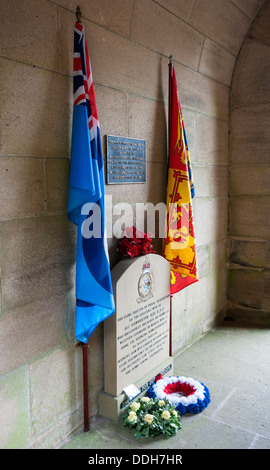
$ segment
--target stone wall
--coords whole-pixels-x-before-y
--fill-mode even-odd
[[[1,133],[0,156],[1,175],[0,196],[0,274],[1,278],[0,349],[0,448],[55,447],[67,435],[82,425],[82,358],[74,340],[75,302],[74,288],[76,231],[66,216],[72,111],[72,65],[73,31],[78,0],[1,0],[0,62],[1,78],[0,85]],[[173,54],[180,96],[191,154],[196,190],[194,213],[198,252],[200,281],[175,296],[173,302],[173,351],[177,352],[193,342],[216,321],[226,305],[226,272],[229,150],[228,145],[230,83],[236,57],[250,25],[264,0],[123,0],[81,0],[80,4],[91,58],[102,136],[109,134],[145,138],[147,142],[147,184],[106,187],[106,193],[112,196],[112,207],[121,202],[165,202],[166,177],[168,57]],[[89,353],[90,415],[98,413],[97,394],[103,387],[103,326],[101,324],[91,336]],[[111,263],[117,262],[115,251],[116,239],[109,239]],[[155,240],[156,248],[160,250],[160,240]]]
[[[270,35],[269,31],[270,11],[269,0],[253,25],[243,45],[236,65],[232,84],[230,104],[231,124],[231,159],[230,182],[230,263],[228,293],[229,306],[228,315],[235,318],[241,317],[259,324],[270,324],[270,304],[269,283],[270,253],[269,248],[270,218],[270,135],[269,131],[270,121]]]

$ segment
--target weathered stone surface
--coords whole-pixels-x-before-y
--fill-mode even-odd
[[[128,112],[127,103],[128,101],[126,93],[102,86],[97,85],[95,88],[95,92],[97,104],[101,135],[103,136],[103,156],[106,157],[106,142],[105,135],[128,136]]]
[[[187,326],[187,317],[189,313],[187,306],[187,289],[184,289],[173,295],[172,300],[172,308],[174,313],[172,317],[172,341],[173,355],[183,349],[190,344],[190,339],[188,335]]]
[[[213,198],[194,198],[193,203],[195,227],[196,242],[198,246],[207,244],[227,237],[227,220],[228,216],[227,211],[227,197],[215,197]]]
[[[250,165],[246,166],[240,165],[242,166],[235,166],[231,167],[230,172],[230,194],[235,195],[270,195],[270,167],[262,165]]]
[[[4,222],[2,226],[2,307],[4,312],[27,305],[33,302],[66,292],[71,288],[74,282],[75,245],[75,238],[76,232],[74,226],[68,220],[66,215],[23,219],[16,219]]]
[[[260,238],[266,239],[269,235],[269,196],[258,196],[254,197],[240,196],[232,196],[230,206],[230,231],[231,235]]]
[[[175,65],[175,69],[178,86],[179,99],[182,107],[186,107],[197,112],[226,120],[228,120],[229,87],[228,87],[186,67],[176,64]],[[211,95],[211,100],[207,99]],[[197,154],[199,150],[197,146]]]
[[[0,56],[17,60],[25,63],[34,64],[40,67],[52,70],[58,70],[57,31],[57,8],[55,4],[48,2],[39,3],[34,0],[22,0],[18,2],[15,0],[3,0],[0,5],[0,14],[2,19],[0,37]],[[43,39],[50,37],[49,41]],[[15,76],[13,73],[13,81]]]
[[[230,262],[240,265],[246,266],[257,267],[270,268],[270,245],[268,241],[248,240],[234,239],[230,239]]]
[[[241,322],[252,325],[252,326],[257,325],[261,328],[261,327],[270,328],[269,310],[265,310],[244,306],[243,306],[228,302],[227,313],[228,317]]]
[[[270,135],[268,131],[270,124],[270,107],[269,103],[259,104],[259,105],[236,108],[231,111],[231,160],[234,164],[259,163],[265,163],[269,164],[270,158]],[[260,137],[258,140],[258,134]]]
[[[228,194],[228,174],[229,172],[228,167],[224,166],[209,166],[210,191],[210,195],[213,196],[227,196]]]
[[[228,260],[228,253],[227,255],[228,243],[227,238],[222,239],[210,244],[210,270],[211,272],[220,270],[221,268],[222,270],[226,269]]]
[[[32,411],[32,424],[33,434],[35,438],[43,433],[47,428],[57,424],[57,421],[65,414],[82,406],[82,382],[81,377],[82,373],[81,362],[81,351],[76,347],[62,349],[58,348],[31,364],[30,369],[31,396],[32,404],[31,413]]]
[[[200,62],[199,71],[204,74],[230,87],[234,67],[235,63],[235,57],[230,53],[224,49],[214,42],[207,38],[205,38]]]
[[[241,50],[241,53],[238,59],[233,79],[233,83],[231,95],[231,107],[243,106],[244,105],[249,106],[256,105],[260,103],[265,103],[270,96],[269,78],[270,70],[270,46],[259,42],[251,40],[246,40]]]
[[[187,293],[186,313],[187,321],[187,336],[191,344],[194,341],[196,337],[202,333],[202,324],[205,318],[207,318],[210,314],[210,300],[208,292],[208,277],[204,277],[197,282],[187,287]]]
[[[209,171],[209,170],[208,166],[204,165],[205,166],[201,165],[193,164],[192,166],[192,170],[195,189],[196,195],[196,197],[209,197],[210,195]]]
[[[264,0],[251,0],[247,2],[246,0],[233,0],[233,3],[236,5],[252,19],[253,19],[263,5],[264,4]]]
[[[65,336],[66,308],[67,310],[66,298],[64,295],[56,297],[40,302],[33,303],[30,306],[18,309],[13,312],[2,316],[0,320],[0,342],[1,374],[14,369],[24,364],[61,343]]]
[[[32,216],[44,213],[45,209],[45,191],[43,165],[43,158],[11,157],[0,157],[0,172],[3,177],[0,187],[0,200],[1,198],[0,218],[6,218],[28,216]]]
[[[131,26],[131,38],[155,51],[157,51],[168,57],[172,55],[175,60],[192,68],[198,69],[200,56],[203,42],[203,35],[169,12],[155,3],[149,0],[142,0],[139,2],[135,2]],[[160,25],[162,21],[162,34],[160,34]],[[186,47],[181,47],[185,43]],[[163,40],[166,36],[166,41]]]
[[[68,195],[69,173],[69,159],[63,158],[46,158],[45,161],[46,194],[46,204],[48,212],[59,212],[61,211],[66,213],[67,209]]]
[[[31,417],[29,395],[29,384],[28,367],[27,366],[16,369],[17,370],[0,377],[0,420],[1,424],[0,443],[1,449],[22,449],[26,447],[31,438]]]
[[[7,60],[0,58],[1,82],[0,107],[1,111],[1,120],[0,124],[1,136],[1,142],[0,151],[2,155],[61,156],[69,155],[70,143],[72,99],[71,89],[72,83],[68,77],[20,63]]]
[[[80,0],[80,8],[82,12],[82,21],[89,20],[92,22],[97,23],[105,28],[116,32],[125,36],[129,36],[131,18],[133,6],[133,0],[125,0],[124,2],[121,0],[100,0],[97,2],[94,0]],[[57,4],[61,5],[65,9],[70,10],[73,14],[75,21],[75,16],[74,14],[76,10],[77,4],[74,0],[57,0]]]
[[[199,163],[211,163],[217,165],[224,165],[228,164],[229,156],[229,147],[228,143],[229,127],[228,122],[201,114],[197,114],[197,156],[196,161]]]
[[[258,40],[268,44],[270,44],[270,34],[269,30],[270,12],[270,7],[269,2],[265,2],[263,9],[262,9],[257,17],[250,33],[250,37],[256,40]]]
[[[227,298],[227,271],[226,267],[216,272],[212,272],[208,279],[208,297],[210,306],[209,313],[210,313],[209,317],[214,319],[215,317],[214,313],[217,314],[226,306]]]
[[[206,246],[198,246],[197,251],[197,257],[198,273],[199,279],[209,274],[210,264],[210,250],[208,245],[204,245]]]
[[[184,19],[182,20],[188,21],[190,17],[195,1],[196,0],[191,0],[187,2],[185,1],[187,0],[159,0],[155,3],[157,3],[161,5],[165,8],[173,13],[178,17]]]
[[[190,24],[216,42],[235,55],[237,54],[244,38],[251,21],[250,19],[231,3],[227,0],[216,0],[214,3],[210,0],[201,0],[195,3],[190,20]]]
[[[250,32],[248,37],[244,43],[237,61],[232,85],[231,100],[231,155],[230,188],[230,233],[233,237],[230,243],[230,257],[231,267],[229,275],[228,297],[232,304],[228,310],[228,315],[256,324],[267,325],[267,311],[269,320],[270,303],[269,298],[269,277],[267,268],[269,268],[269,185],[270,177],[269,168],[270,144],[269,135],[270,109],[269,105],[270,91],[268,76],[270,69],[270,48],[266,41],[269,36],[269,1],[266,10],[262,9]]]
[[[229,271],[228,292],[228,299],[243,306],[255,308],[259,309],[263,307],[262,302],[264,295],[264,283],[265,277],[264,273],[258,270],[253,269],[249,268],[250,269],[232,269]]]
[[[150,100],[132,96],[129,100],[129,112],[128,116],[129,122],[129,136],[137,138],[141,138],[146,140],[146,156],[148,162],[167,162],[167,132],[166,111],[164,103],[162,103]]]
[[[264,278],[263,293],[262,304],[262,308],[267,311],[270,312],[270,272],[265,270],[264,273]]]

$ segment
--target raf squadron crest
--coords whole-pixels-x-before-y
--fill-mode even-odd
[[[150,268],[150,263],[147,258],[146,258],[142,268],[142,273],[139,279],[138,284],[138,289],[139,297],[136,302],[142,302],[147,300],[153,296],[152,287],[153,289],[153,279],[152,274]]]

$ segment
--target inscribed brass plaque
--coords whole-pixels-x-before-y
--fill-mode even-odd
[[[146,143],[144,139],[138,139],[108,135],[106,136],[107,144],[107,184],[117,184],[140,183],[146,183],[146,152],[145,154]]]

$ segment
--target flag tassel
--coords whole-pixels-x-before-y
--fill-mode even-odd
[[[86,343],[81,342],[76,344],[77,347],[82,347],[83,357],[83,386],[84,408],[84,432],[88,432],[89,430],[89,411],[88,390],[88,353],[89,345]]]

